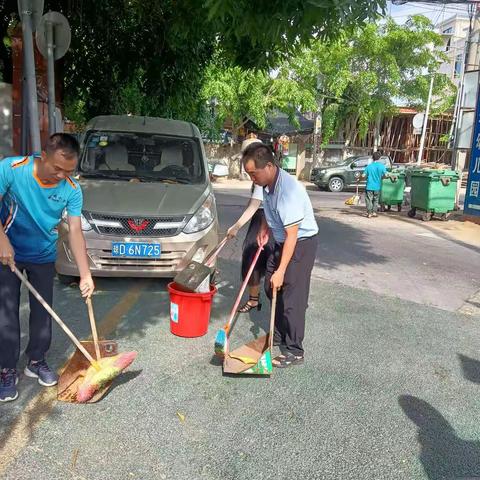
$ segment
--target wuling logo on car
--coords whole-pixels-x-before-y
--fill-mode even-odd
[[[128,219],[128,224],[131,229],[136,232],[140,232],[146,229],[150,222],[146,219]]]

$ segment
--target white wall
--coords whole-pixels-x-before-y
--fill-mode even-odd
[[[439,73],[446,74],[457,86],[459,82],[459,78],[455,73],[455,63],[457,59],[457,56],[460,56],[460,69],[463,62],[465,47],[465,43],[468,36],[469,20],[463,17],[455,16],[437,25],[436,27],[443,36],[444,44],[442,49],[447,56],[449,60],[441,65],[438,71]],[[448,29],[452,29],[450,33],[445,33]],[[451,43],[450,44],[447,50],[447,42]]]

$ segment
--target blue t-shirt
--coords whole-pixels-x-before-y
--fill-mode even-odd
[[[15,252],[15,261],[22,263],[29,263],[40,264],[54,262],[56,258],[56,244],[58,237],[57,227],[65,210],[69,216],[81,216],[83,199],[80,185],[74,180],[69,177],[55,185],[49,185],[43,184],[36,174],[35,162],[33,155],[28,157],[12,157],[3,159],[0,164],[0,220]]]
[[[286,234],[285,229],[299,224],[298,238],[306,238],[314,236],[318,233],[318,226],[314,214],[312,204],[304,186],[294,177],[285,171],[279,168],[276,180],[272,190],[267,187],[264,188],[264,210],[267,223],[271,230],[274,238],[277,243],[283,243],[286,238]]]
[[[378,161],[374,161],[369,165],[367,166],[364,172],[367,178],[366,190],[375,191],[380,191],[382,183],[382,178],[387,172],[386,166]]]

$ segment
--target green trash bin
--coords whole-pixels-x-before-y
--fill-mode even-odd
[[[441,215],[442,220],[448,220],[449,213],[455,209],[455,203],[457,184],[459,177],[458,173],[452,170],[434,170],[426,169],[424,170],[413,170],[411,176],[412,181],[411,188],[411,210],[407,213],[411,218],[415,217],[418,210],[422,211],[422,220],[429,221],[435,215]]]
[[[405,183],[405,172],[403,171],[396,170],[389,173],[387,178],[382,179],[382,184],[379,201],[381,212],[386,210],[390,211],[392,206],[396,205],[399,212],[401,211],[404,197]]]

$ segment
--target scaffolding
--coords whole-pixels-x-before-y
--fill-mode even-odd
[[[381,125],[378,149],[383,153],[389,155],[394,163],[412,163],[417,161],[420,141],[420,135],[414,131],[412,120],[417,111],[405,108],[393,117],[385,118]],[[452,116],[448,114],[444,114],[428,118],[424,151],[422,163],[441,163],[450,164],[452,159],[452,149],[448,147],[448,138],[451,130]],[[357,151],[373,150],[375,143],[375,132],[372,124],[369,129],[366,136],[362,138],[357,134],[348,150]]]

